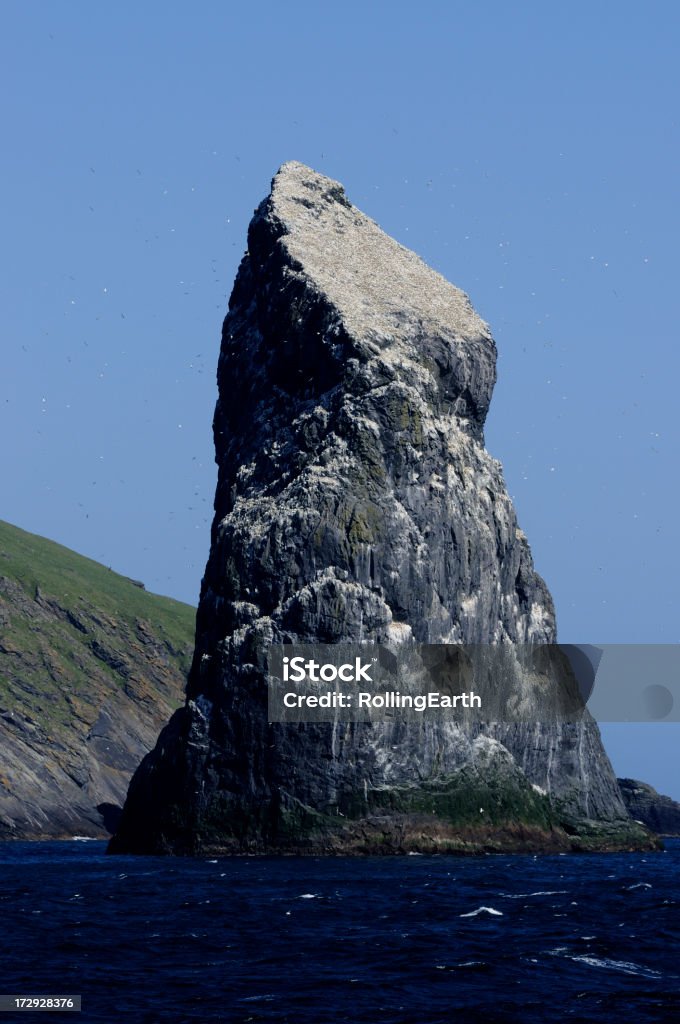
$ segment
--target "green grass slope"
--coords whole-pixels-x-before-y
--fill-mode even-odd
[[[141,585],[58,544],[0,521],[0,837],[35,837],[74,834],[104,834],[115,821],[116,809],[122,805],[131,773],[155,740],[158,732],[182,699],[193,648],[195,610],[188,605],[146,592]]]

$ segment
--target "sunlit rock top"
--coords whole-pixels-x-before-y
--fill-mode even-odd
[[[396,329],[403,328],[405,320],[445,336],[490,337],[487,325],[475,312],[466,294],[424,263],[420,257],[391,238],[373,221],[350,203],[341,184],[316,172],[302,163],[293,161],[283,164],[273,181],[270,205],[271,211],[285,226],[284,244],[292,257],[299,262],[337,308],[349,329],[359,334],[391,335]]]

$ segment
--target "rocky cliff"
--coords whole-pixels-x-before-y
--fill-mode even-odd
[[[657,833],[669,836],[680,836],[680,804],[669,797],[658,793],[652,786],[637,780],[629,779],[618,779],[619,785],[625,805],[631,817]]]
[[[50,541],[0,522],[0,838],[55,838],[76,835],[105,837],[114,830],[134,768],[155,743],[160,727],[183,701],[185,681],[193,647],[194,609],[177,602],[146,593],[141,585]]]
[[[464,294],[391,238],[349,202],[341,185],[298,163],[288,163],[276,174],[270,195],[255,212],[223,329],[214,430],[218,476],[211,550],[203,581],[187,705],[176,714],[133,779],[119,830],[110,848],[117,851],[507,849],[633,844],[647,841],[630,826],[596,724],[479,726],[464,731],[452,722],[434,722],[420,728],[386,724],[269,725],[266,710],[267,647],[272,643],[547,643],[555,639],[555,616],[549,592],[536,572],[496,460],[484,448],[483,427],[496,377],[496,349],[488,328]]]

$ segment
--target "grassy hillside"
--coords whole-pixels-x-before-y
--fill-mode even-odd
[[[193,638],[195,611],[193,607],[169,598],[148,593],[137,583],[100,564],[48,539],[27,532],[0,520],[0,574],[16,581],[28,595],[35,596],[37,587],[48,593],[65,607],[75,608],[88,603],[113,616],[120,616],[131,624],[136,617],[146,618],[165,632],[169,640],[179,646],[185,646],[188,634]]]
[[[192,654],[195,610],[185,604],[146,592],[142,586],[62,546],[0,521],[0,835],[44,835],[102,832],[103,817],[99,806],[111,809],[121,804],[132,772],[173,710],[182,703],[184,684]]]

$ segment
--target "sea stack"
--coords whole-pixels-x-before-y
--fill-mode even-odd
[[[133,778],[112,851],[141,853],[274,852],[333,853],[628,848],[652,841],[627,815],[595,722],[461,726],[446,720],[415,726],[398,723],[269,724],[267,714],[267,651],[270,644],[555,643],[555,614],[548,588],[538,575],[503,480],[501,465],[484,449],[484,424],[496,377],[496,348],[490,332],[465,295],[351,204],[340,184],[299,163],[284,163],[253,218],[223,328],[214,434],[218,475],[210,553],[202,585],[186,706],[175,713]]]

